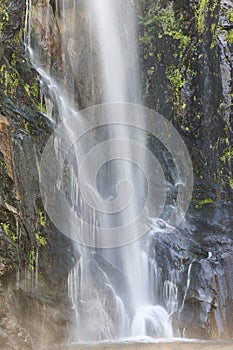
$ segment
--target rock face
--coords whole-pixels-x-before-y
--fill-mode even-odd
[[[185,224],[170,235],[154,234],[150,248],[150,258],[156,262],[158,271],[158,283],[150,288],[157,288],[161,304],[164,303],[162,286],[166,280],[171,279],[171,271],[175,271],[178,291],[178,310],[173,316],[174,329],[177,335],[202,338],[232,337],[233,289],[232,265],[233,261],[233,215],[232,196],[233,191],[232,168],[233,147],[232,142],[232,78],[233,2],[212,0],[186,1],[147,0],[139,2],[145,10],[140,18],[141,28],[140,34],[142,70],[144,82],[145,103],[171,120],[183,137],[189,149],[193,162],[195,177],[195,188],[192,206]],[[24,29],[25,2],[21,0],[2,0],[0,6],[0,73],[0,271],[0,347],[4,349],[47,349],[65,341],[71,317],[71,306],[67,296],[67,274],[75,260],[72,244],[53,227],[45,213],[40,199],[38,166],[41,152],[54,126],[45,115],[45,107],[49,108],[50,98],[46,94],[46,85],[40,86],[39,79],[27,58],[22,40]],[[55,73],[62,76],[66,64],[68,75],[63,78],[68,90],[78,89],[77,105],[82,108],[98,102],[100,91],[98,82],[97,61],[90,53],[90,43],[86,42],[85,32],[88,26],[83,8],[84,2],[80,0],[76,15],[80,17],[76,41],[70,42],[69,51],[61,57],[61,36],[69,38],[69,28],[62,27],[57,1],[50,1],[50,24],[53,37],[41,36],[40,48],[51,51],[50,62],[46,62]],[[36,19],[35,27],[43,33],[45,13],[45,1],[35,1],[34,5],[41,8],[41,16]],[[91,82],[85,78],[91,68],[95,79]],[[67,8],[71,26],[74,21],[74,14]],[[71,82],[72,71],[78,71]],[[56,115],[56,106],[51,113]],[[153,140],[149,144],[153,149]]]
[[[151,250],[151,256],[158,266],[162,286],[166,279],[172,279],[170,271],[176,271],[176,281],[178,288],[179,301],[178,311],[173,317],[177,334],[190,337],[205,338],[232,337],[232,271],[232,240],[233,236],[231,216],[233,212],[232,197],[232,126],[232,49],[233,3],[229,1],[160,1],[147,1],[143,15],[140,19],[141,25],[140,39],[142,51],[142,60],[144,83],[145,103],[172,121],[184,139],[192,158],[195,181],[192,205],[184,228],[179,228],[171,236],[155,235]],[[163,300],[163,287],[159,287],[162,304]],[[152,138],[149,143],[152,149],[156,147]]]
[[[145,89],[145,103],[172,121],[185,140],[192,158],[195,178],[194,200],[198,206],[204,203],[216,201],[220,199],[232,199],[232,116],[232,22],[232,1],[167,1],[161,0],[159,1],[147,1],[146,8],[141,19],[141,32],[142,60]]]
[[[174,233],[167,235],[164,233],[155,233],[151,245],[151,250],[150,257],[156,261],[158,279],[154,287],[158,289],[159,301],[164,306],[164,282],[167,280],[174,281],[178,289],[178,303],[176,312],[172,316],[174,328],[176,335],[195,338],[204,339],[232,338],[232,311],[233,303],[232,292],[233,284],[231,264],[233,255],[232,252],[233,247],[232,226],[232,204],[218,203],[189,213],[189,225],[186,223],[184,227],[179,227]]]
[[[72,254],[71,243],[57,232],[46,217],[40,198],[38,179],[39,179],[38,166],[42,149],[53,127],[43,113],[43,107],[40,102],[39,79],[26,56],[22,39],[24,25],[23,21],[25,8],[24,1],[6,1],[1,1],[0,8],[1,23],[0,28],[0,56],[1,60],[0,97],[0,213],[0,345],[1,349],[30,349],[49,348],[49,344],[63,342],[67,335],[68,316],[70,305],[67,296],[67,273],[72,263]]]

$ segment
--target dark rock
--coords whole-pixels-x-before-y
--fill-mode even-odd
[[[3,26],[1,30],[0,45],[1,76],[0,83],[0,314],[0,349],[34,349],[43,348],[47,349],[63,342],[67,336],[67,326],[70,318],[69,311],[71,307],[67,294],[67,274],[73,263],[73,253],[71,242],[59,233],[46,217],[40,197],[39,184],[39,169],[40,155],[47,140],[55,125],[41,111],[41,105],[38,76],[28,60],[21,36],[24,26],[25,1],[17,0],[10,1],[5,0],[1,1],[1,22]],[[37,239],[38,234],[43,237],[42,244]],[[12,80],[7,82],[6,77]]]
[[[177,329],[177,336],[182,334],[188,337],[192,337],[204,339],[229,338],[232,336],[232,322],[233,286],[232,264],[233,260],[233,220],[232,216],[233,208],[232,204],[222,203],[211,208],[204,208],[197,211],[193,211],[189,213],[189,219],[191,222],[192,232],[187,228],[186,233],[178,228],[170,234],[156,233],[155,232],[150,254],[151,258],[156,262],[158,271],[158,278],[156,282],[159,286],[157,292],[160,297],[160,304],[164,303],[163,285],[165,281],[171,279],[171,270],[178,272],[176,275],[175,283],[178,289],[178,305],[177,310],[172,317]],[[188,285],[188,277],[191,279]],[[158,288],[155,284],[154,288]]]

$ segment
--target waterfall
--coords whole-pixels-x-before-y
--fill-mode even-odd
[[[63,227],[72,230],[72,240],[81,243],[79,237],[88,236],[95,244],[89,246],[74,243],[77,253],[77,260],[68,277],[68,292],[73,305],[73,325],[71,333],[72,341],[112,339],[141,336],[164,337],[172,337],[172,329],[169,315],[174,312],[177,302],[177,292],[174,281],[165,281],[163,305],[159,305],[160,301],[154,294],[159,288],[156,267],[151,271],[146,242],[148,236],[140,239],[140,227],[134,226],[132,234],[139,239],[133,239],[124,246],[115,245],[105,248],[98,231],[102,228],[110,231],[116,227],[122,227],[138,215],[146,195],[142,171],[137,169],[134,164],[119,158],[100,167],[95,186],[93,184],[93,170],[90,166],[77,173],[85,154],[100,141],[111,139],[106,155],[109,159],[119,152],[119,139],[127,159],[131,158],[136,142],[131,144],[124,141],[131,138],[145,146],[147,136],[127,125],[129,108],[129,103],[141,104],[140,75],[137,42],[137,1],[107,0],[88,0],[84,1],[72,0],[36,1],[32,9],[31,1],[27,0],[26,34],[25,41],[32,63],[40,75],[42,87],[46,86],[47,103],[50,117],[61,123],[67,140],[74,139],[76,130],[88,130],[88,123],[94,111],[78,113],[79,109],[98,103],[104,107],[94,118],[102,117],[109,113],[109,121],[114,120],[118,124],[111,127],[103,125],[99,136],[95,130],[80,143],[73,142],[68,156],[64,150],[64,144],[58,137],[54,137],[54,157],[65,159],[63,172],[64,184],[57,183],[55,187],[60,190],[62,185],[71,209],[83,218],[76,227],[71,217],[65,217]],[[125,198],[119,203],[126,209],[111,213],[111,208],[117,208],[121,194],[132,199],[129,206]],[[93,209],[85,202],[80,191],[80,184],[85,187],[85,193],[98,210]],[[146,167],[149,161],[142,150],[137,155]],[[82,61],[82,54],[79,50],[79,44],[87,55],[86,61]],[[82,75],[80,67],[85,67],[86,76]],[[155,290],[151,293],[152,279]],[[135,111],[135,118],[141,118]],[[93,168],[97,161],[93,158]],[[91,228],[87,230],[86,221]],[[86,95],[86,103],[82,101]],[[95,112],[100,110],[95,106]],[[140,194],[135,194],[136,188]],[[117,120],[120,112],[121,119]]]

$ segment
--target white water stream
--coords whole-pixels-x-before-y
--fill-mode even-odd
[[[49,94],[56,102],[59,116],[58,120],[64,123],[68,135],[73,132],[65,122],[72,116],[79,118],[79,128],[87,127],[80,113],[76,116],[79,107],[77,103],[75,84],[72,93],[68,92],[67,84],[72,82],[77,73],[79,63],[71,47],[73,42],[73,50],[78,40],[79,13],[84,12],[86,26],[82,30],[89,28],[89,32],[84,35],[88,40],[93,55],[98,53],[97,66],[88,68],[89,75],[84,78],[90,81],[95,69],[98,73],[98,80],[101,91],[98,103],[121,102],[140,103],[140,78],[137,48],[137,17],[136,6],[132,1],[110,0],[87,0],[83,3],[77,0],[56,0],[54,5],[59,15],[55,18],[49,2],[44,0],[32,9],[31,1],[27,1],[26,27],[28,35],[25,39],[32,63],[47,86]],[[108,249],[90,248],[76,245],[78,259],[68,277],[69,295],[72,301],[74,313],[74,323],[71,333],[71,341],[93,341],[105,339],[117,339],[129,337],[146,336],[171,338],[173,334],[169,315],[173,313],[177,305],[177,291],[172,281],[166,281],[164,288],[164,306],[156,304],[158,299],[150,289],[152,284],[158,283],[156,265],[151,268],[147,255],[145,238],[125,246]],[[96,236],[98,242],[98,225],[102,224],[106,227],[123,226],[126,220],[133,218],[137,215],[141,198],[134,196],[128,210],[116,216],[105,214],[100,219],[94,210],[90,211],[81,197],[78,188],[79,182],[76,170],[80,163],[80,156],[85,150],[85,146],[75,145],[72,152],[73,161],[68,161],[70,201],[73,209],[83,213],[93,225],[93,230],[87,234]],[[140,181],[140,173],[135,172],[134,166],[121,161],[115,161],[111,167],[105,166],[101,176],[99,190],[93,189],[91,181],[91,168],[84,174],[86,186],[90,188],[96,204],[108,212],[108,207],[115,198],[115,193],[105,193],[106,189],[116,185],[120,179],[126,179],[134,187],[143,187]],[[47,43],[53,39],[52,27],[55,23],[60,32],[60,43],[64,74],[62,78],[55,78],[52,66],[52,43]],[[105,130],[109,139],[129,139],[132,132],[129,127],[122,124],[118,127]],[[68,52],[72,71],[66,71],[66,61],[64,57]],[[111,152],[117,152],[117,145],[113,141]],[[41,54],[40,45],[46,45],[46,50]],[[96,143],[95,136],[93,136],[89,143]],[[123,114],[127,124],[127,109]],[[83,229],[82,221],[76,232]],[[41,37],[37,42],[32,35]],[[101,205],[103,197],[105,197],[104,207]],[[128,148],[128,154],[132,153],[133,149]],[[85,46],[80,37],[80,45]],[[94,89],[93,81],[89,86]],[[41,28],[37,22],[42,23]],[[32,30],[35,25],[37,29]]]

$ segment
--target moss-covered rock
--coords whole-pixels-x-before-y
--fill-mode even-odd
[[[232,102],[232,58],[231,34],[232,8],[229,2],[210,0],[203,0],[186,2],[161,0],[159,1],[148,1],[143,15],[140,19],[141,25],[140,39],[141,43],[144,78],[145,103],[171,120],[183,137],[187,145],[192,158],[195,178],[194,205],[198,200],[204,203],[206,198],[214,200],[232,198],[232,157],[228,154],[232,144],[232,116],[231,112]]]
[[[66,325],[69,321],[68,311],[70,306],[67,295],[67,272],[70,267],[72,256],[71,243],[55,230],[44,212],[39,189],[39,169],[40,155],[47,140],[54,126],[47,118],[44,113],[44,99],[41,104],[39,76],[33,68],[25,51],[25,46],[23,42],[24,30],[25,2],[20,0],[14,1],[2,0],[0,6],[0,153],[0,310],[1,315],[0,330],[0,347],[4,349],[30,349],[49,348],[51,344],[57,344],[63,342],[67,336]]]
[[[232,171],[233,159],[232,147],[233,137],[232,100],[232,15],[233,3],[229,1],[206,0],[184,1],[148,0],[143,15],[140,19],[141,27],[140,37],[144,84],[144,96],[145,104],[161,113],[173,123],[185,141],[193,162],[194,176],[194,190],[191,210],[187,216],[187,223],[180,229],[165,237],[155,235],[152,252],[156,252],[154,260],[159,268],[159,285],[162,289],[165,279],[169,279],[173,268],[181,282],[177,282],[179,300],[178,312],[173,316],[174,326],[179,337],[182,333],[188,337],[208,339],[232,338],[232,320],[231,315],[233,311],[232,285],[232,226],[231,219],[233,192],[232,193],[233,177]],[[156,149],[156,138],[149,138],[148,142],[152,150]],[[163,304],[163,290],[159,294]],[[188,273],[190,285],[187,284]]]

